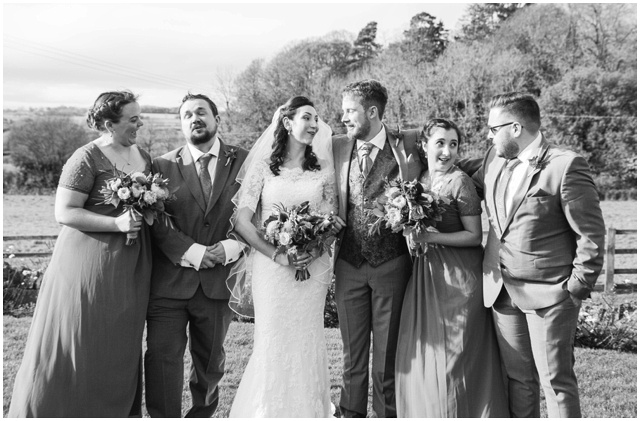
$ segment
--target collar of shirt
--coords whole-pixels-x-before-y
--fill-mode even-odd
[[[220,145],[217,135],[213,144],[208,152],[203,152],[201,151],[193,145],[187,142],[187,146],[193,158],[194,162],[197,162],[200,157],[206,153],[208,153],[215,157],[219,156]]]
[[[381,129],[375,137],[368,142],[372,144],[377,148],[373,148],[371,154],[370,152],[370,157],[373,163],[377,155],[378,151],[383,149],[386,139],[386,132],[384,124]],[[356,142],[356,146],[358,150],[358,154],[360,155],[360,150],[361,146],[366,142],[358,139]]]
[[[214,158],[218,157],[220,149],[220,142],[216,135],[215,141],[208,152],[203,152],[198,149],[188,142],[187,145],[195,163],[196,163],[199,158],[206,153],[211,154]],[[211,159],[208,166],[208,170],[212,180],[214,176],[216,167],[217,159]],[[200,165],[195,165],[197,173],[200,174]]]
[[[522,162],[528,164],[529,159],[533,157],[537,153],[541,146],[542,136],[539,131],[537,136],[532,143],[531,143],[522,151],[518,154],[517,158]]]

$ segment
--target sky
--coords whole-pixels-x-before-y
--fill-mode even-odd
[[[140,3],[132,4],[115,2],[103,4],[85,2],[67,3],[3,3],[3,108],[53,107],[62,105],[88,108],[101,91],[128,89],[140,95],[140,104],[175,107],[187,91],[207,94],[215,98],[216,79],[233,77],[241,72],[256,58],[268,60],[285,47],[301,40],[327,35],[333,31],[346,31],[355,35],[370,21],[378,22],[377,42],[384,45],[402,38],[402,31],[408,29],[411,17],[425,10],[442,21],[446,29],[454,31],[466,8],[466,3],[337,3],[310,3],[297,1],[292,3]]]

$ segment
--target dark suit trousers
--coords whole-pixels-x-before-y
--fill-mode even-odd
[[[357,268],[341,259],[337,260],[335,269],[336,277],[336,298],[340,328],[343,342],[344,366],[343,383],[340,402],[341,413],[346,417],[365,417],[367,412],[369,373],[369,356],[372,332],[373,338],[372,375],[373,381],[373,409],[378,417],[396,417],[395,392],[395,360],[401,311],[405,291],[412,269],[412,265],[409,255],[404,255],[376,267],[372,267],[366,262]]]
[[[211,417],[216,410],[219,398],[218,384],[224,374],[225,356],[223,345],[232,316],[227,300],[217,300],[206,297],[200,286],[194,296],[187,300],[166,298],[151,294],[147,315],[147,350],[145,356],[146,407],[151,417],[179,418],[182,414],[182,395],[184,372],[183,360],[187,342],[187,326],[189,331],[191,357],[193,362],[189,382],[192,398],[192,405],[185,417]]]

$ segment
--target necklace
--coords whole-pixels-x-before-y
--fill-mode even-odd
[[[130,162],[132,153],[132,148],[130,147],[126,148],[128,149],[128,154],[126,158],[125,157],[122,153],[118,152],[112,145],[112,149],[115,154],[123,161],[124,161],[124,165],[123,168],[126,167],[130,166]]]

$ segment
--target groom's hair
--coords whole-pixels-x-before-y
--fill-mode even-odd
[[[348,95],[359,97],[361,103],[366,110],[373,105],[377,107],[379,120],[382,120],[388,98],[387,90],[378,80],[371,79],[364,80],[353,82],[344,87],[342,92],[343,96]]]
[[[183,98],[179,108],[178,110],[178,114],[180,114],[180,110],[182,106],[186,101],[190,100],[201,99],[208,103],[210,107],[214,117],[218,115],[218,111],[217,107],[213,101],[207,96],[203,94],[193,94],[189,91]]]
[[[536,133],[539,129],[541,125],[540,109],[536,101],[532,95],[520,92],[511,92],[496,95],[489,101],[489,109],[498,108],[502,109],[519,120],[519,123],[523,125],[528,132],[532,133]]]

